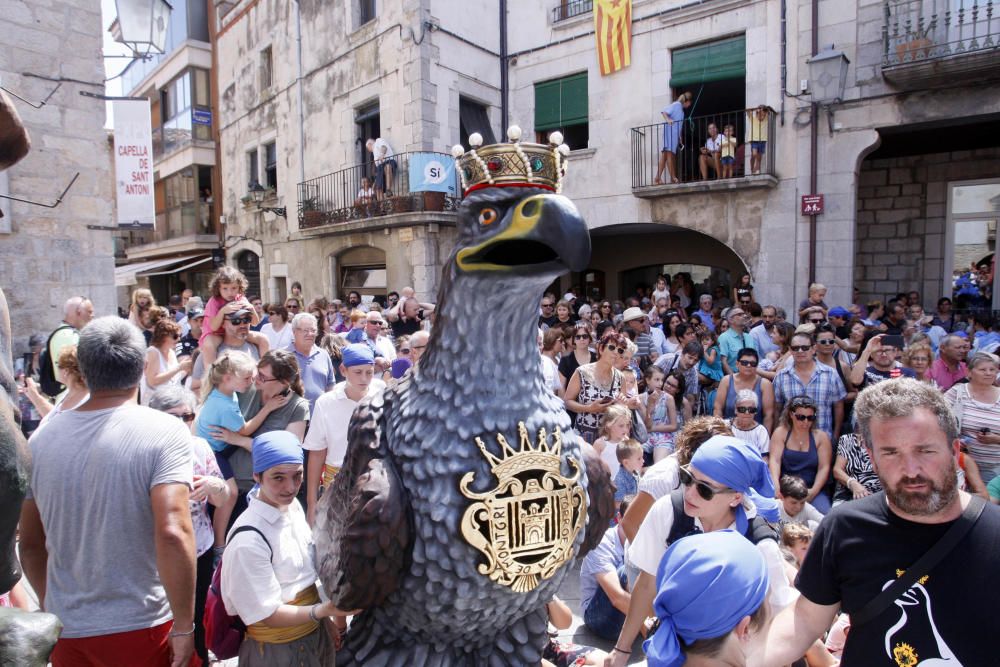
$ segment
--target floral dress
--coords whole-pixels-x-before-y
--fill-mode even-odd
[[[609,387],[603,387],[598,384],[594,376],[595,364],[587,364],[576,369],[580,379],[580,389],[577,401],[583,405],[588,405],[599,401],[604,398],[615,398],[620,393],[623,380],[621,372],[616,369],[612,369],[612,379]],[[576,429],[579,435],[591,445],[596,440],[604,418],[604,412],[595,413],[578,413],[576,420]]]
[[[662,392],[659,399],[652,409],[650,417],[653,425],[664,425],[669,424],[669,411],[667,401],[671,401],[675,399],[666,392]],[[664,448],[668,450],[668,453],[672,453],[674,449],[674,436],[675,432],[667,432],[650,430],[649,435],[649,443],[655,448]]]

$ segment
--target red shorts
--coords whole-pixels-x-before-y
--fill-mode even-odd
[[[170,667],[170,647],[167,635],[172,627],[172,620],[155,627],[126,632],[82,638],[62,638],[57,643],[50,657],[52,667]],[[201,667],[200,658],[194,653],[188,667]]]

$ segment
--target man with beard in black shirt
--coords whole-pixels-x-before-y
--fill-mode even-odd
[[[795,584],[801,593],[796,603],[781,612],[767,631],[755,639],[757,650],[748,664],[770,666],[786,665],[801,657],[809,646],[829,628],[839,610],[855,615],[930,550],[960,516],[973,498],[957,488],[958,424],[939,391],[914,379],[891,379],[872,386],[860,393],[854,408],[859,430],[885,491],[835,507],[817,529]],[[1000,580],[995,554],[1000,553],[1000,507],[987,504],[973,527],[948,554],[869,622],[851,626],[840,665],[844,667],[916,667],[933,664],[972,667],[997,664],[996,638],[1000,625],[994,612]]]

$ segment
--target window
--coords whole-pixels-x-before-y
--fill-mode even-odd
[[[277,189],[278,182],[277,179],[277,166],[276,145],[275,141],[264,145],[265,170],[264,171],[265,179],[264,186],[268,188]]]
[[[559,130],[563,133],[565,143],[572,149],[587,148],[589,141],[588,108],[588,90],[587,73],[583,72],[564,78],[535,84],[535,120],[534,124],[538,143],[548,143],[548,135],[555,130]]]
[[[372,20],[376,17],[376,9],[375,4],[376,0],[358,0],[359,4],[359,25],[362,25]]]
[[[258,167],[258,153],[257,149],[252,149],[247,153],[248,175],[248,184],[251,185],[255,183],[260,183]]]
[[[950,250],[945,262],[946,294],[948,279],[951,283],[954,306],[960,309],[997,309],[1000,298],[1000,292],[997,288],[1000,277],[995,270],[994,258],[996,247],[997,224],[1000,219],[1000,180],[986,180],[948,183],[948,220],[946,236]]]
[[[459,101],[460,121],[460,132],[459,143],[464,146],[468,146],[468,136],[478,131],[483,137],[485,146],[495,143],[495,139],[485,106],[461,96]]]
[[[260,83],[262,92],[267,90],[272,86],[273,66],[272,47],[269,45],[260,52]]]

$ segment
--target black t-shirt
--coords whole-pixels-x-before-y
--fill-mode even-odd
[[[896,667],[900,665],[945,664],[980,666],[999,664],[995,642],[1000,626],[994,607],[1000,587],[1000,568],[996,562],[1000,551],[1000,507],[987,505],[976,525],[955,548],[922,579],[871,622],[850,628],[841,664],[845,667]],[[818,527],[795,584],[807,599],[822,606],[840,603],[847,614],[858,612],[904,569],[911,566],[942,537],[952,524],[918,524],[901,518],[889,510],[884,492],[836,506]]]
[[[186,356],[191,356],[196,348],[200,347],[198,339],[192,336],[190,332],[189,332],[179,340],[175,347],[175,353],[177,357]]]
[[[407,320],[405,321],[401,318],[390,324],[394,338],[397,338],[403,335],[412,335],[421,329],[421,321],[417,319]]]
[[[575,371],[580,365],[574,352],[570,352],[563,355],[558,365],[559,372],[569,381]],[[598,356],[592,352],[590,354],[590,363],[596,362]]]
[[[864,377],[860,386],[858,386],[858,390],[862,389],[885,380],[903,377],[916,379],[916,373],[911,369],[903,367],[894,367],[888,371],[880,371],[870,364],[866,367]]]
[[[549,328],[555,324],[559,320],[554,314],[547,317],[543,316],[539,316],[538,325],[539,327],[543,327]]]

